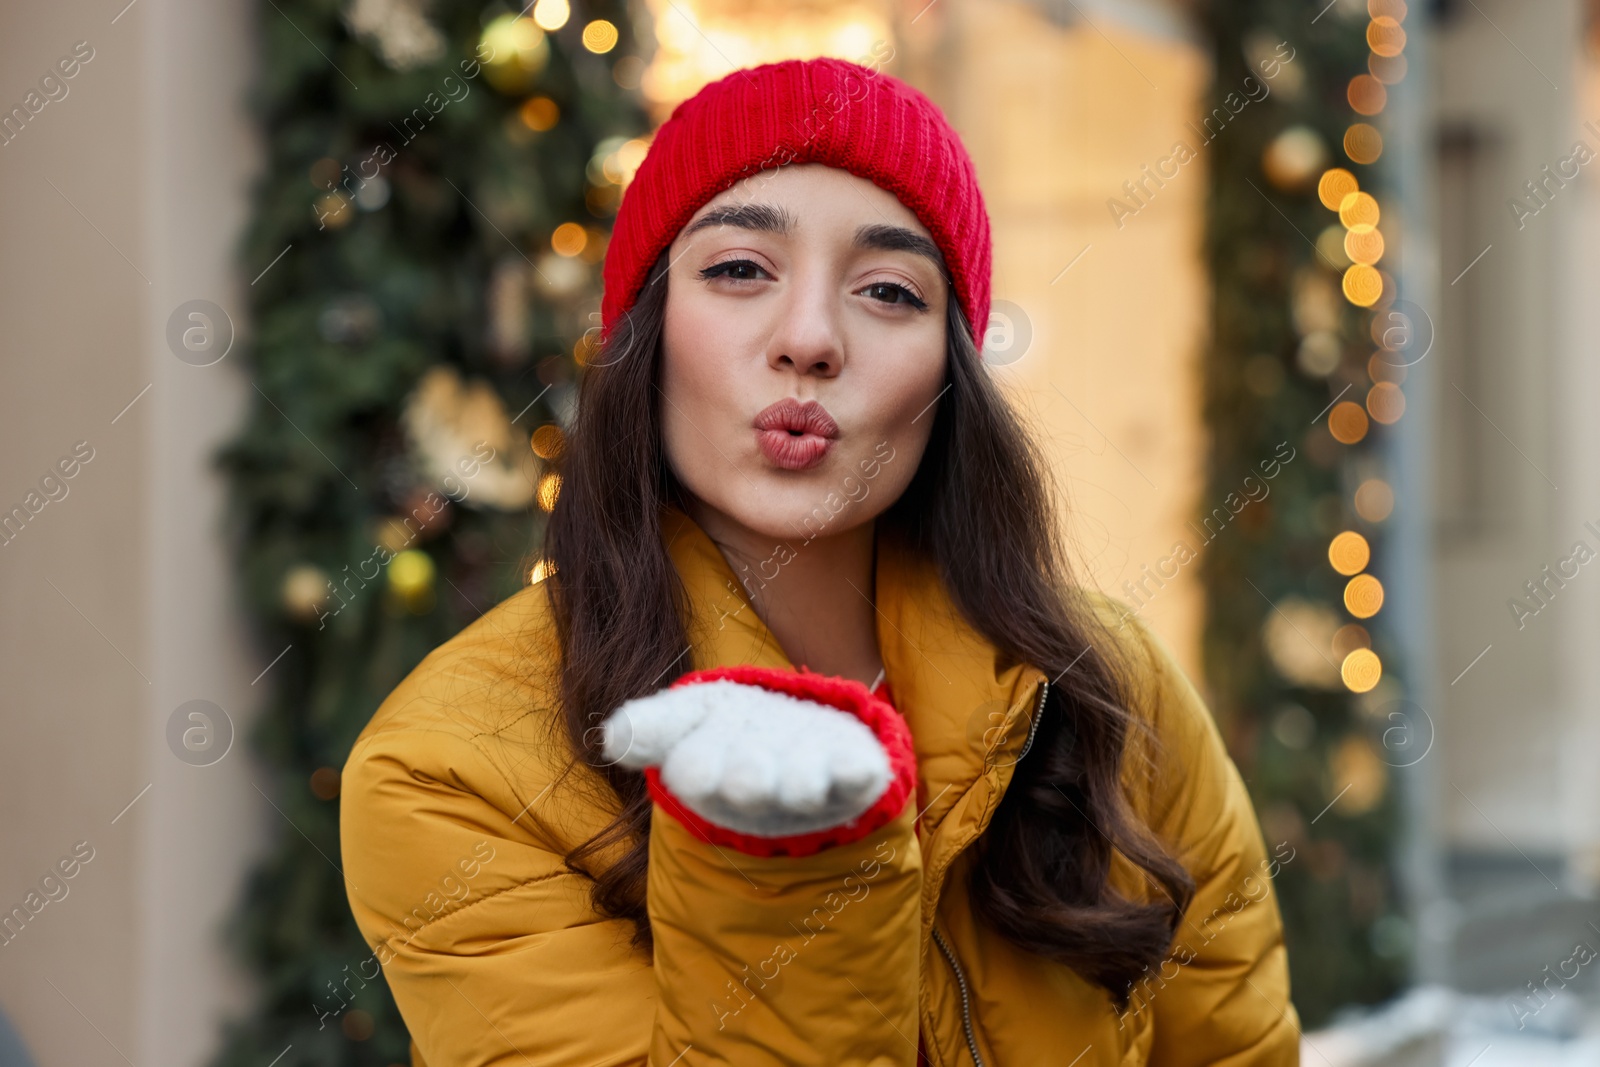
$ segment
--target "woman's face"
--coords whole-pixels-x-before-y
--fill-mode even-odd
[[[836,534],[874,519],[899,497],[913,476],[926,447],[945,378],[948,285],[930,232],[892,194],[843,170],[814,164],[789,166],[745,180],[705,204],[670,246],[661,360],[661,416],[667,461],[702,513],[726,536],[742,528],[767,539],[791,541]]]

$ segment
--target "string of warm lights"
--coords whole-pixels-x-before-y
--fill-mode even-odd
[[[1323,172],[1316,187],[1321,204],[1336,213],[1344,234],[1337,247],[1349,264],[1343,271],[1341,289],[1345,299],[1357,308],[1370,309],[1374,343],[1383,342],[1383,312],[1393,304],[1397,292],[1393,276],[1377,267],[1387,249],[1380,229],[1381,206],[1349,170],[1335,165]],[[1366,38],[1369,48],[1368,71],[1349,80],[1347,100],[1354,113],[1367,119],[1381,114],[1387,102],[1388,86],[1400,83],[1406,72],[1404,19],[1407,11],[1405,0],[1369,0]],[[1343,399],[1328,412],[1328,432],[1341,444],[1353,446],[1365,438],[1373,421],[1390,426],[1404,414],[1404,368],[1387,359],[1382,347],[1367,360],[1367,374],[1371,384],[1363,402]],[[1345,529],[1328,544],[1328,560],[1336,572],[1348,578],[1342,599],[1347,612],[1359,621],[1376,617],[1385,600],[1382,582],[1366,570],[1373,556],[1367,539],[1359,532]],[[1384,669],[1364,625],[1354,621],[1337,630],[1333,650],[1342,656],[1339,675],[1350,692],[1366,693],[1378,685]],[[1352,505],[1358,517],[1371,524],[1382,523],[1394,509],[1393,489],[1382,478],[1369,477],[1354,491]],[[1357,120],[1347,128],[1343,140],[1345,155],[1353,164],[1374,164],[1383,152],[1383,136],[1373,124]],[[1327,241],[1318,241],[1319,252],[1328,259]]]
[[[498,16],[483,27],[481,53],[493,57],[485,64],[488,80],[500,91],[510,93],[530,92],[549,59],[548,36],[567,26],[572,14],[569,0],[539,0],[528,12]],[[615,213],[627,184],[632,180],[648,148],[649,139],[620,137],[605,138],[596,146],[584,171],[588,182],[584,201],[591,215],[600,220]],[[549,251],[561,259],[598,264],[604,256],[608,233],[593,223],[567,220],[554,227],[549,236]],[[525,99],[515,115],[525,137],[543,135],[561,122],[561,107],[548,96],[536,92]],[[583,47],[594,55],[610,54],[621,38],[618,27],[606,19],[596,19],[585,24],[579,36]],[[556,422],[537,427],[528,440],[532,451],[542,462],[553,465],[564,449],[564,432]],[[623,89],[638,90],[645,65],[637,56],[621,56],[612,66],[612,79]],[[551,468],[539,477],[533,500],[545,512],[553,511],[561,488],[561,475]],[[581,367],[592,351],[593,339],[587,332],[575,341],[572,356]],[[548,562],[540,561],[529,574],[530,582],[538,582],[549,574]]]

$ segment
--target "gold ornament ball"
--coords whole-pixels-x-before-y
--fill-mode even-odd
[[[1319,331],[1307,335],[1302,341],[1297,351],[1296,362],[1302,372],[1315,377],[1326,377],[1338,367],[1343,355],[1343,349],[1336,335],[1328,332]]]
[[[485,28],[480,39],[480,53],[487,53],[489,58],[484,64],[486,79],[498,90],[505,93],[516,93],[530,86],[548,63],[549,44],[545,33],[534,20],[511,13],[505,13],[492,20]]]
[[[321,609],[328,599],[328,577],[322,569],[312,564],[299,564],[289,569],[284,576],[281,591],[282,604],[290,616],[301,621],[312,621],[316,619]]]
[[[519,116],[523,124],[530,130],[537,132],[544,132],[554,127],[559,120],[560,114],[559,106],[550,97],[541,95],[529,98],[519,107]]]
[[[319,225],[332,227],[336,229],[342,228],[353,219],[355,213],[350,201],[340,192],[331,192],[317,198],[314,209]]]
[[[1341,270],[1349,266],[1353,261],[1346,251],[1346,239],[1349,233],[1341,224],[1333,223],[1319,233],[1315,242],[1315,248],[1322,261],[1331,268]]]
[[[423,600],[432,592],[435,580],[436,570],[434,562],[426,552],[416,549],[409,549],[396,555],[389,563],[387,569],[389,587],[403,600],[409,604],[414,604]]]
[[[1361,735],[1345,738],[1330,755],[1330,778],[1342,791],[1334,803],[1341,814],[1356,816],[1372,810],[1381,800],[1385,791],[1388,777],[1385,765],[1369,740]]]
[[[1295,191],[1308,185],[1327,161],[1327,150],[1320,136],[1310,127],[1299,125],[1286,129],[1273,139],[1263,153],[1262,168],[1269,181],[1282,191]]]
[[[345,1036],[353,1041],[365,1041],[371,1038],[375,1030],[375,1022],[370,1013],[360,1009],[352,1009],[343,1016],[340,1023],[341,1029]]]
[[[341,773],[339,769],[327,766],[323,766],[314,771],[310,777],[310,787],[313,794],[323,800],[331,800],[339,796],[341,785]]]

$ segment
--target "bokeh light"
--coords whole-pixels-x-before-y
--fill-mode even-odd
[[[1358,515],[1367,522],[1378,523],[1385,521],[1394,509],[1394,493],[1388,483],[1378,478],[1371,478],[1361,484],[1354,495],[1354,505]]]
[[[532,12],[534,22],[544,31],[555,31],[565,25],[570,16],[570,6],[567,0],[538,0]]]
[[[1376,115],[1384,109],[1387,99],[1387,91],[1384,84],[1370,74],[1361,74],[1352,78],[1347,88],[1347,100],[1352,109],[1358,113],[1367,116]]]
[[[544,475],[539,481],[536,491],[536,499],[540,508],[547,512],[553,511],[559,495],[561,484],[561,477],[557,474],[552,472]]]
[[[585,26],[582,35],[582,41],[585,48],[594,53],[599,54],[609,53],[619,41],[619,32],[616,26],[607,20],[601,19],[592,21]]]
[[[1370,265],[1356,263],[1345,271],[1342,284],[1344,294],[1351,303],[1361,307],[1369,307],[1376,303],[1383,291],[1384,285],[1380,273]]]
[[[1343,139],[1343,146],[1346,154],[1354,163],[1369,164],[1376,162],[1381,156],[1383,145],[1381,133],[1369,123],[1355,123],[1348,128]]]
[[[1318,193],[1321,203],[1330,210],[1338,211],[1345,197],[1359,190],[1359,183],[1351,172],[1343,168],[1332,168],[1323,173],[1318,183]]]
[[[535,430],[530,439],[531,450],[542,459],[551,460],[559,458],[565,449],[564,433],[556,424],[546,424]]]
[[[1382,675],[1382,663],[1376,653],[1367,648],[1359,648],[1350,652],[1344,659],[1340,668],[1341,679],[1349,690],[1359,693],[1368,692],[1377,685]]]
[[[1351,229],[1362,227],[1375,227],[1380,220],[1380,209],[1377,201],[1371,194],[1360,191],[1353,191],[1344,196],[1339,203],[1338,211],[1342,224]]]
[[[1343,444],[1349,445],[1357,443],[1365,437],[1369,426],[1367,413],[1360,404],[1350,401],[1342,401],[1329,412],[1328,421],[1329,431],[1336,440]]]
[[[1357,618],[1365,619],[1373,616],[1380,610],[1384,601],[1384,590],[1380,580],[1370,574],[1360,574],[1351,578],[1346,585],[1343,598],[1347,610]]]
[[[537,132],[543,132],[553,127],[559,119],[559,106],[547,96],[538,96],[526,100],[519,110],[519,116],[524,125]]]
[[[1376,228],[1348,231],[1343,235],[1342,249],[1346,257],[1354,263],[1373,265],[1381,259],[1385,248],[1383,236]]]
[[[1376,384],[1369,390],[1366,400],[1366,409],[1374,420],[1384,424],[1392,424],[1398,421],[1404,413],[1406,405],[1404,393],[1396,383],[1384,381]]]
[[[575,256],[583,251],[588,241],[588,235],[583,226],[572,222],[566,222],[557,227],[551,238],[551,247],[557,254],[568,257]]]
[[[1406,43],[1406,33],[1397,20],[1388,16],[1379,16],[1369,23],[1366,33],[1366,39],[1373,54],[1386,58],[1400,55]]]
[[[1330,563],[1338,573],[1347,576],[1358,574],[1365,569],[1371,558],[1370,545],[1364,536],[1354,531],[1344,531],[1337,535],[1329,545],[1328,555]]]

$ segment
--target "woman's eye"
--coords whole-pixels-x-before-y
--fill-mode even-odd
[[[927,305],[906,287],[895,283],[873,283],[861,291],[871,299],[889,304],[905,304],[921,310]]]
[[[700,276],[705,279],[724,277],[739,281],[749,281],[758,280],[767,273],[756,264],[747,260],[733,260],[714,264],[700,271]]]

